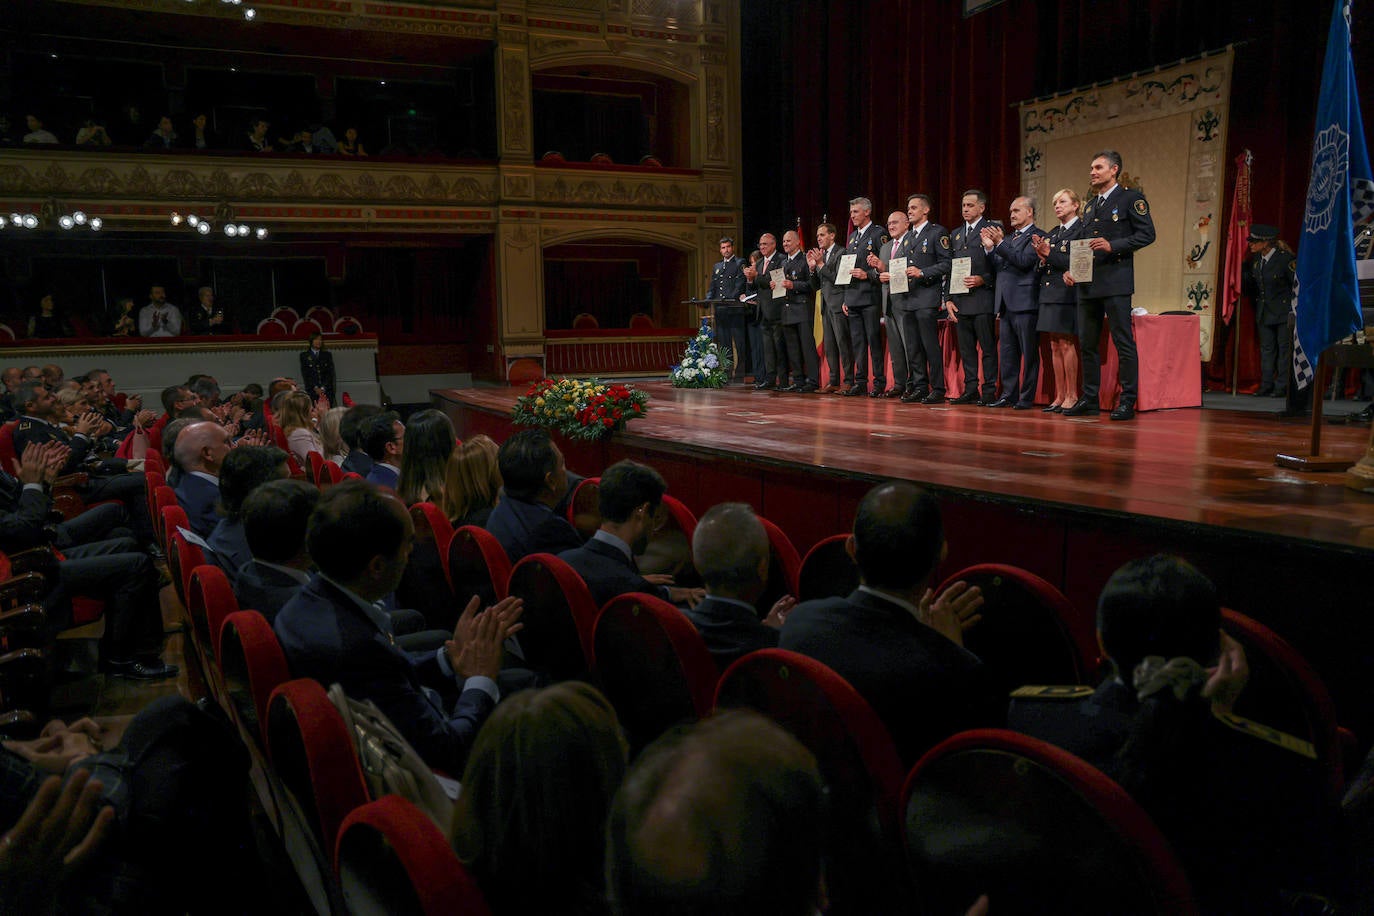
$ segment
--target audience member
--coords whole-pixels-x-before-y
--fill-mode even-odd
[[[453,848],[475,876],[495,916],[519,916],[538,913],[593,914],[605,912],[604,878],[605,824],[613,796],[624,778],[628,749],[613,708],[601,693],[586,683],[569,681],[546,688],[519,692],[500,705],[478,735],[462,779],[463,790],[455,808],[452,835]]]
[[[712,507],[698,522],[691,542],[695,566],[705,586],[705,598],[687,612],[722,672],[737,659],[755,650],[777,646],[781,629],[796,600],[791,595],[780,598],[760,622],[755,606],[767,583],[770,553],[767,533],[751,507],[743,503],[723,503]]]
[[[405,427],[405,439],[396,490],[398,496],[407,506],[426,501],[443,504],[446,466],[457,445],[457,440],[451,420],[443,413],[433,408],[413,413]]]
[[[341,466],[350,450],[350,446],[343,440],[340,428],[342,419],[349,408],[339,406],[330,408],[321,418],[319,424],[319,431],[323,453],[326,459],[337,466]]]
[[[314,154],[324,152],[316,144],[313,133],[310,129],[303,129],[296,132],[291,139],[279,138],[278,145],[283,152],[307,154]]]
[[[270,126],[269,122],[261,118],[250,121],[249,130],[245,137],[243,147],[245,151],[254,152],[272,152],[273,148],[267,137],[267,133]]]
[[[197,112],[191,120],[190,124],[188,145],[193,149],[200,151],[219,149],[222,145],[219,139],[208,127],[208,116],[203,112]]]
[[[88,119],[83,121],[83,126],[77,130],[74,142],[76,146],[86,146],[95,147],[112,145],[112,141],[103,124],[94,119]]]
[[[227,333],[231,330],[226,322],[223,310],[215,306],[215,291],[210,286],[201,286],[198,291],[198,303],[191,308],[187,318],[187,326],[191,335],[206,335]]]
[[[325,490],[308,524],[307,549],[319,571],[279,613],[273,625],[294,676],[314,678],[325,685],[340,683],[351,698],[374,701],[429,765],[449,773],[462,773],[475,735],[500,698],[495,679],[500,671],[503,640],[519,630],[520,601],[511,597],[478,615],[474,598],[462,615],[451,642],[434,653],[408,655],[396,646],[389,616],[375,604],[393,591],[400,580],[415,536],[407,509],[394,497],[362,481],[346,481]]]
[[[158,285],[150,287],[150,302],[141,309],[138,320],[138,330],[141,337],[170,337],[179,336],[183,329],[182,315],[178,307],[166,301],[165,287]]]
[[[307,349],[302,351],[299,358],[303,387],[313,401],[323,397],[331,404],[336,403],[335,390],[335,370],[331,352],[325,351],[323,335],[317,332],[309,335]]]
[[[219,505],[223,514],[206,541],[214,552],[214,560],[225,572],[231,583],[236,582],[240,572],[253,558],[246,537],[242,511],[245,499],[256,489],[269,481],[289,478],[285,453],[275,446],[242,446],[230,450],[223,460],[219,472]]]
[[[159,120],[158,125],[143,143],[143,148],[168,151],[172,150],[178,137],[169,116],[163,115]]]
[[[398,483],[404,448],[405,428],[394,411],[386,411],[371,418],[361,432],[361,438],[365,449],[373,464],[365,477],[368,482],[394,490]]]
[[[54,363],[49,363],[41,367],[40,372],[40,376],[45,386],[51,391],[55,392],[61,387],[65,380],[65,376],[64,371],[61,366]]]
[[[310,469],[309,452],[315,452],[323,456],[323,446],[314,428],[313,403],[303,390],[283,393],[279,409],[274,406],[274,418],[285,434],[289,450],[302,468]]]
[[[239,607],[259,610],[271,623],[283,606],[301,590],[315,568],[305,544],[308,520],[319,500],[320,490],[304,481],[281,479],[267,482],[253,490],[240,507],[243,529],[251,555],[250,561],[242,567],[234,585]]]
[[[370,420],[383,412],[381,406],[366,404],[359,404],[348,408],[340,422],[340,436],[348,448],[345,458],[340,467],[346,473],[355,473],[365,477],[371,472],[372,460],[364,444],[364,434]]]
[[[116,301],[115,314],[110,324],[109,329],[111,336],[137,336],[137,322],[133,315],[134,301],[131,297],[123,297]]]
[[[813,755],[785,730],[751,710],[732,710],[663,736],[640,755],[614,799],[609,818],[606,845],[607,893],[614,916],[810,916],[827,908],[822,864],[825,856],[826,793]]]
[[[115,123],[110,126],[112,136],[116,144],[133,147],[140,144],[147,137],[148,131],[142,118],[140,108],[134,104],[126,104],[120,108],[119,117]]]
[[[512,434],[498,450],[498,465],[504,488],[502,498],[488,518],[487,528],[501,544],[512,564],[532,553],[559,553],[581,546],[581,539],[568,521],[555,513],[554,508],[563,498],[568,488],[566,467],[562,453],[542,429],[525,429]]]
[[[47,293],[41,298],[38,312],[29,318],[27,328],[27,336],[31,338],[61,338],[74,336],[70,325],[56,310],[54,298],[51,293]]]
[[[652,594],[674,603],[694,605],[704,596],[703,590],[674,587],[671,575],[640,576],[634,557],[645,552],[650,537],[661,524],[659,513],[667,484],[654,468],[628,460],[621,460],[602,473],[598,494],[601,526],[586,543],[559,554],[586,582],[598,607],[618,595],[635,592]]]
[[[941,739],[967,728],[1001,725],[1006,699],[997,694],[979,659],[962,647],[962,629],[976,622],[981,592],[960,581],[935,598],[928,586],[947,551],[938,504],[934,496],[907,482],[888,482],[871,489],[861,502],[846,547],[859,569],[862,585],[847,597],[805,601],[790,612],[778,646],[813,657],[835,671],[858,691],[884,722],[906,767]]]
[[[181,430],[175,441],[174,453],[177,465],[182,472],[174,488],[178,502],[186,512],[190,528],[202,538],[209,538],[220,520],[216,510],[220,500],[220,469],[230,450],[228,433],[215,422],[193,422]]]
[[[441,508],[455,526],[470,525],[485,527],[503,485],[498,466],[498,446],[489,436],[478,434],[461,443],[449,458],[445,472],[445,481]]]
[[[338,143],[336,152],[345,155],[364,157],[368,155],[359,138],[357,127],[347,127],[344,132],[344,140]]]
[[[51,132],[45,129],[42,121],[36,116],[28,113],[25,117],[28,131],[23,138],[24,144],[58,144],[58,138]]]

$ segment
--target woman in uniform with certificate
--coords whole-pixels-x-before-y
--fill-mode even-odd
[[[1077,349],[1075,280],[1070,271],[1074,240],[1081,238],[1084,223],[1079,219],[1081,200],[1074,190],[1065,188],[1057,191],[1052,200],[1053,211],[1061,222],[1045,236],[1033,239],[1032,243],[1041,260],[1039,298],[1040,307],[1036,330],[1050,337],[1052,356],[1052,368],[1055,385],[1055,400],[1043,411],[1051,413],[1062,413],[1064,409],[1073,406],[1078,400],[1079,359]],[[1091,271],[1091,251],[1087,269]]]

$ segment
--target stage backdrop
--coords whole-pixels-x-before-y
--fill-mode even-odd
[[[1106,148],[1119,150],[1125,163],[1119,182],[1142,191],[1149,201],[1157,234],[1157,242],[1135,254],[1135,305],[1153,313],[1186,310],[1200,315],[1200,360],[1210,360],[1224,226],[1223,201],[1232,55],[1230,48],[1223,52],[1053,97],[1021,104],[1021,189],[1037,199],[1037,222],[1047,229],[1055,224],[1049,198],[1062,187],[1074,188],[1085,201],[1091,196],[1087,179],[1093,152]]]

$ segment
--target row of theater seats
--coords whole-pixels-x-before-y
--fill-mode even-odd
[[[632,330],[642,330],[656,328],[657,325],[652,316],[646,313],[640,312],[632,314],[628,323],[628,328]],[[583,330],[596,329],[600,327],[598,318],[591,313],[581,312],[574,317],[572,324],[574,330]]]
[[[979,730],[953,735],[905,772],[881,720],[847,682],[815,660],[779,649],[753,652],[720,674],[691,622],[677,609],[651,594],[623,595],[598,608],[576,571],[551,554],[535,554],[512,565],[492,535],[472,525],[454,529],[436,506],[424,502],[412,507],[418,538],[434,542],[454,601],[475,593],[488,603],[513,594],[525,602],[521,645],[527,665],[560,680],[577,678],[595,683],[612,702],[635,752],[674,725],[725,707],[755,707],[788,728],[815,754],[830,791],[835,834],[846,838],[827,877],[831,897],[863,912],[884,904],[868,897],[876,887],[903,894],[919,886],[922,901],[950,911],[993,889],[1025,899],[1076,899],[1086,912],[1103,899],[1135,899],[1150,912],[1191,912],[1187,878],[1149,817],[1117,784],[1080,759],[1038,740],[1003,730]],[[445,833],[399,797],[371,799],[345,726],[319,684],[292,679],[267,620],[237,606],[227,579],[175,531],[179,507],[162,509],[173,577],[192,624],[188,668],[235,721],[254,759],[254,784],[284,848],[319,912],[485,913],[480,892],[449,849]],[[1072,606],[1053,585],[1019,568],[986,563],[952,574],[984,590],[983,621],[967,634],[969,643],[1004,685],[1082,683],[1093,669],[1069,634]],[[1249,617],[1227,610],[1224,628],[1245,647],[1252,676],[1238,712],[1311,741],[1336,799],[1343,790],[1345,737],[1321,678],[1287,642]],[[819,543],[802,559],[783,531],[766,521],[776,579],[769,587],[807,599],[847,593],[857,577],[838,534]],[[573,495],[568,516],[579,528],[594,527],[597,479],[591,478]],[[689,542],[697,520],[683,504],[667,496],[661,534],[676,532]],[[325,462],[310,473],[321,487],[336,483]],[[1001,841],[968,844],[967,830]]]
[[[279,307],[259,323],[255,332],[260,336],[279,338],[303,338],[315,333],[355,335],[363,332],[363,326],[356,317],[336,314],[333,310],[322,306],[310,307],[302,317],[291,307]]]

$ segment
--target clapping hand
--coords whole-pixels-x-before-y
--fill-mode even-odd
[[[110,834],[115,820],[114,808],[101,804],[102,783],[91,779],[87,770],[77,770],[63,787],[61,777],[53,776],[45,780],[17,823],[0,838],[0,913],[53,913],[59,886],[87,863]]]
[[[970,587],[967,582],[961,580],[954,583],[936,597],[931,589],[927,589],[918,607],[919,620],[959,645],[963,645],[962,633],[983,619],[977,610],[985,603],[979,587]]]

